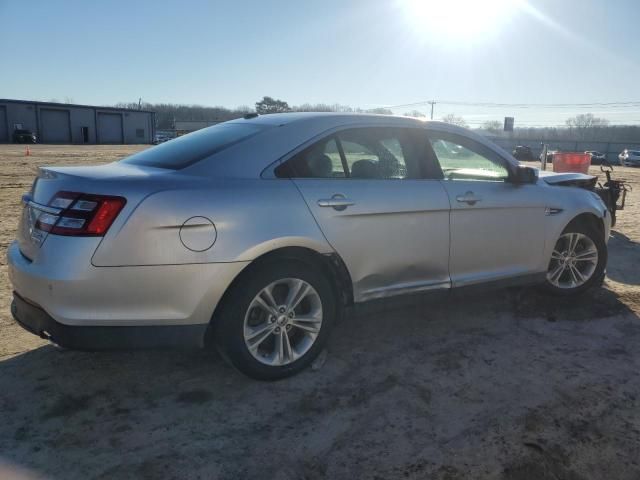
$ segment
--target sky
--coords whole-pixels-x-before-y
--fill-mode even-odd
[[[636,0],[290,0],[247,0],[225,1],[183,0],[94,0],[0,0],[0,98],[71,101],[75,103],[105,105],[136,100],[232,107],[253,104],[266,94],[296,105],[304,103],[337,103],[361,108],[390,107],[399,114],[415,109],[429,114],[429,105],[407,105],[435,99],[435,119],[451,112],[461,116],[473,126],[508,115],[516,117],[516,126],[562,124],[569,115],[590,112],[616,123],[640,124],[640,42],[637,32],[640,21],[640,1]],[[613,102],[638,102],[634,105],[569,107],[537,106],[543,104],[608,103]],[[526,104],[522,106],[470,106],[446,102]]]

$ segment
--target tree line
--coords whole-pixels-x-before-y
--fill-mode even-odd
[[[134,102],[116,104],[115,107],[136,110],[148,110],[156,112],[156,128],[160,130],[173,129],[176,121],[217,121],[221,122],[241,117],[249,113],[265,114],[287,112],[325,112],[370,113],[392,115],[392,110],[385,108],[362,109],[339,104],[313,104],[307,103],[293,107],[283,100],[266,96],[255,103],[254,107],[242,106],[232,109],[219,106],[186,105],[182,104]],[[516,122],[515,132],[504,132],[502,122],[498,120],[488,121],[475,129],[481,133],[494,136],[515,136],[522,139],[541,140],[587,140],[597,142],[640,142],[640,126],[630,125],[611,125],[607,119],[594,116],[591,112],[567,118],[565,127],[518,127]],[[447,114],[438,120],[465,127],[469,127],[464,118],[455,114]],[[403,113],[406,117],[425,118],[425,113],[416,110]]]
[[[254,107],[242,106],[232,109],[220,106],[212,106],[160,103],[136,102],[121,102],[113,105],[118,108],[137,110],[147,110],[156,112],[156,128],[160,130],[173,129],[176,121],[218,121],[222,122],[241,117],[249,113],[263,114],[289,112],[336,112],[359,113],[394,114],[391,110],[383,108],[365,109],[355,108],[338,104],[311,104],[307,103],[296,106],[291,106],[285,101],[266,96],[256,103]]]

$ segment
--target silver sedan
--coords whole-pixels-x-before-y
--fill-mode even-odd
[[[234,367],[257,379],[277,379],[293,374],[308,366],[326,344],[331,326],[348,305],[415,292],[441,292],[478,285],[540,284],[551,294],[568,295],[582,292],[603,280],[611,215],[593,190],[594,177],[578,174],[551,174],[521,165],[507,152],[468,130],[442,123],[375,115],[293,113],[261,116],[252,115],[195,132],[104,166],[41,168],[31,190],[23,196],[24,206],[17,239],[8,250],[9,274],[14,287],[13,316],[27,330],[68,348],[90,349],[157,346],[215,346]]]

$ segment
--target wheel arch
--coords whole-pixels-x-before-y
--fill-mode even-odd
[[[237,274],[233,281],[229,284],[213,312],[205,337],[205,344],[210,344],[212,339],[213,325],[216,320],[217,316],[228,300],[232,290],[256,269],[267,263],[275,260],[294,261],[305,263],[311,268],[319,268],[329,279],[334,291],[338,308],[337,317],[341,316],[345,307],[352,305],[354,301],[352,280],[348,270],[340,255],[335,252],[324,254],[307,247],[293,246],[275,248],[263,254],[256,258]]]
[[[593,213],[589,212],[583,212],[574,217],[566,224],[562,230],[563,233],[568,228],[575,225],[578,225],[586,227],[591,228],[598,232],[604,237],[605,232],[605,228],[603,219]]]

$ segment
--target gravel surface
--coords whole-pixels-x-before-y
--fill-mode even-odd
[[[37,165],[102,163],[116,159],[145,147],[134,146],[31,146],[31,156],[25,158],[23,146],[0,145],[0,447],[0,477],[72,479],[104,478],[303,479],[534,479],[640,479],[640,228],[637,195],[632,194],[610,241],[610,261],[605,286],[574,300],[560,300],[538,294],[535,289],[505,289],[482,294],[455,294],[440,300],[421,298],[368,305],[350,314],[333,332],[325,359],[298,376],[275,383],[253,382],[230,369],[215,353],[167,351],[89,353],[61,350],[16,327],[9,312],[11,292],[6,270],[6,248],[15,234],[20,195],[30,187]],[[618,168],[615,175],[638,185],[640,170]]]

